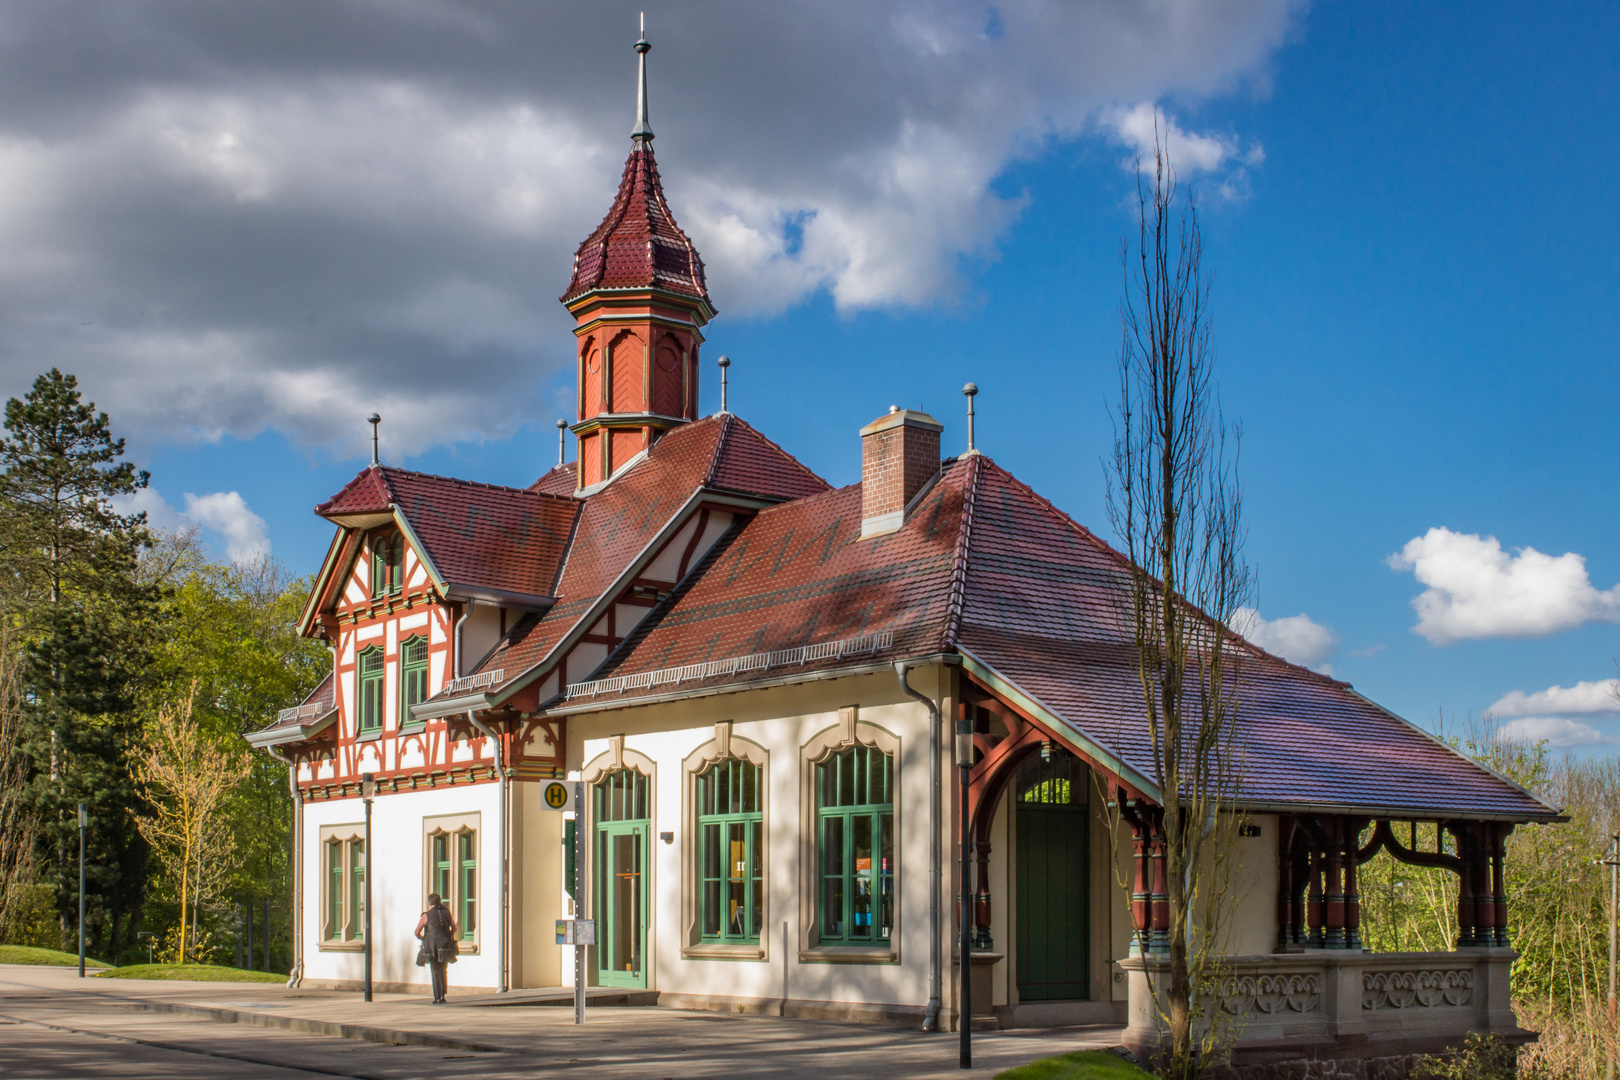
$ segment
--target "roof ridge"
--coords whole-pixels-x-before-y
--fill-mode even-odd
[[[720,430],[713,445],[709,462],[699,486],[705,488],[712,486],[716,474],[722,457],[723,450],[729,436],[734,416],[728,412],[722,412],[717,415],[720,421]]]
[[[1129,572],[1147,573],[1123,553],[1114,548],[1021,480],[987,456],[979,455],[1008,481],[1027,495],[1042,508],[1079,534],[1108,557],[1119,563]],[[1315,680],[1337,687],[1353,690],[1352,684],[1292,662],[1268,651],[1250,641],[1241,633],[1210,615],[1178,593],[1181,602],[1204,619],[1223,626],[1242,647],[1300,672]]]
[[[392,473],[417,478],[442,481],[453,484],[499,492],[533,496],[567,502],[575,502],[574,498],[535,490],[531,487],[522,487],[478,481],[388,466],[376,466],[383,474]]]
[[[981,455],[974,454],[967,463],[968,472],[963,487],[963,496],[958,535],[952,561],[952,578],[946,605],[946,617],[944,630],[940,640],[941,651],[954,649],[964,604],[968,560],[973,524],[974,504],[981,472]]]
[[[738,416],[727,413],[733,420],[773,449],[779,453],[801,471],[806,476],[826,486],[828,490],[834,489],[830,483],[803,463],[794,455],[750,423]]]

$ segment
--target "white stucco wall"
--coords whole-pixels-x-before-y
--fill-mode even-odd
[[[499,786],[492,783],[380,794],[374,802],[372,829],[373,981],[428,985],[428,970],[414,966],[417,944],[413,932],[425,904],[427,885],[424,818],[453,814],[479,814],[478,847],[479,889],[483,897],[477,954],[465,950],[449,974],[452,986],[496,987],[498,980],[499,933],[497,875],[500,846]],[[322,826],[364,823],[364,805],[359,797],[313,800],[304,806],[301,859],[305,889],[302,917],[306,980],[363,980],[363,952],[322,947],[324,912],[322,884],[326,870],[321,842]]]

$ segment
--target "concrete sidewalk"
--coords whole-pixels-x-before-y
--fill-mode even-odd
[[[290,989],[274,984],[77,979],[76,969],[0,965],[0,1013],[25,1023],[51,1024],[54,1015],[64,1030],[121,1037],[95,1026],[135,1010],[189,1020],[218,1039],[232,1024],[283,1032],[281,1039],[256,1039],[255,1047],[297,1043],[305,1055],[311,1034],[402,1047],[421,1047],[480,1055],[482,1075],[497,1075],[519,1065],[526,1076],[538,1067],[587,1068],[592,1076],[865,1077],[957,1077],[957,1038],[951,1034],[925,1034],[906,1028],[629,1006],[592,1008],[583,1027],[573,1025],[571,1008],[480,1008],[475,997],[434,1007],[420,994],[377,994],[369,1005],[354,992]],[[1078,1049],[1117,1046],[1120,1028],[1094,1027],[975,1033],[975,1074],[989,1075],[1039,1057]]]

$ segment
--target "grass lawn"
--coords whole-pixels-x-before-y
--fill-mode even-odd
[[[15,945],[0,945],[0,964],[64,966],[77,966],[78,960],[77,954],[48,949]],[[108,966],[104,962],[87,957],[86,962],[87,967],[104,968]]]
[[[117,968],[100,973],[99,977],[105,978],[226,982],[284,983],[288,976],[269,972],[244,970],[214,965],[188,964],[136,964]]]
[[[995,1080],[1155,1080],[1152,1075],[1117,1055],[1101,1051],[1082,1051],[1041,1059],[999,1073]]]

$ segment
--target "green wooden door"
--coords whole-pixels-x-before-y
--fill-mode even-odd
[[[649,828],[646,777],[630,769],[607,774],[594,786],[596,827],[595,864],[595,916],[597,923],[597,979],[598,985],[639,988],[647,986],[646,962],[648,897],[647,870]]]
[[[1089,998],[1089,856],[1088,775],[1082,762],[1053,747],[1050,759],[1034,758],[1021,769],[1016,782],[1016,864],[1017,982],[1021,1001],[1082,1000]]]

